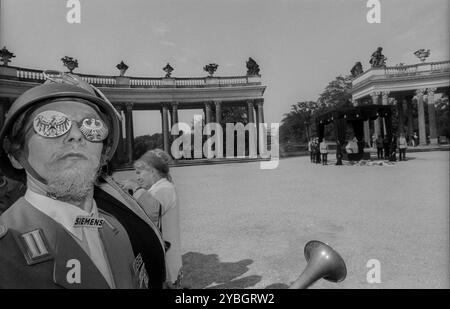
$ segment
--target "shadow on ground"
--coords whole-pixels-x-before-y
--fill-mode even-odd
[[[257,284],[262,278],[261,276],[255,275],[248,276],[236,279],[247,272],[249,270],[248,266],[254,261],[250,259],[246,259],[236,262],[220,262],[217,254],[211,254],[207,255],[195,252],[188,252],[182,256],[183,266],[183,281],[185,286],[194,289],[210,288],[219,289],[241,289],[251,287]]]

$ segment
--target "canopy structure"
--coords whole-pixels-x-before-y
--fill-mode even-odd
[[[333,124],[334,128],[337,146],[336,153],[337,162],[336,165],[342,165],[342,148],[346,141],[346,131],[348,122],[352,124],[354,133],[358,141],[358,150],[362,157],[364,149],[364,121],[369,120],[374,120],[380,117],[384,119],[385,129],[385,133],[390,142],[392,138],[392,107],[389,105],[366,105],[362,106],[339,108],[322,113],[315,117],[315,120],[319,142],[321,142],[324,136],[324,131],[325,125]]]

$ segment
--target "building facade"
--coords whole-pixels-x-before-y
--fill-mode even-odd
[[[126,165],[133,163],[133,146],[134,136],[132,111],[153,110],[161,115],[163,146],[164,150],[170,153],[170,136],[172,126],[178,122],[178,111],[189,109],[203,109],[205,124],[212,122],[221,123],[223,107],[240,106],[245,106],[248,123],[255,123],[257,129],[264,120],[264,100],[263,95],[266,87],[261,84],[261,77],[258,73],[244,76],[222,77],[213,76],[194,78],[173,78],[169,76],[160,78],[144,77],[130,77],[124,75],[124,69],[119,76],[115,76],[76,74],[89,83],[99,88],[111,102],[122,116],[121,137],[115,159]],[[0,126],[2,126],[8,109],[15,99],[28,89],[44,82],[45,78],[42,71],[38,70],[9,66],[7,61],[0,65]]]
[[[371,104],[394,105],[398,119],[397,133],[404,133],[410,140],[418,130],[419,145],[438,144],[435,106],[437,94],[449,95],[450,79],[450,61],[441,61],[439,62],[424,62],[412,65],[399,65],[392,67],[385,66],[373,67],[355,77],[352,82],[352,97],[354,105]],[[384,134],[383,117],[380,117],[373,122],[373,134],[377,136]],[[367,120],[364,124],[364,140],[370,145],[370,124]],[[417,116],[414,115],[413,111],[417,110]]]

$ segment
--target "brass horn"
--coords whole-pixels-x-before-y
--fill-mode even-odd
[[[345,263],[341,256],[327,244],[316,240],[308,242],[305,246],[304,253],[306,260],[308,264],[302,273],[290,287],[290,289],[303,289],[308,287],[319,279],[323,278],[332,282],[340,282],[345,279],[347,272]]]

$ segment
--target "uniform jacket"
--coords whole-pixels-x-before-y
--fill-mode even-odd
[[[105,279],[86,253],[62,226],[27,202],[24,198],[21,198],[0,216],[0,288],[110,288]],[[137,288],[141,287],[158,288],[162,286],[165,272],[164,263],[164,254],[157,235],[151,235],[147,224],[137,216],[127,207],[106,193],[97,189],[94,195],[100,214],[110,224],[104,224],[99,231],[110,267],[116,288]],[[42,237],[42,245],[46,246],[44,250],[38,249],[41,253],[48,250],[48,254],[36,259],[30,259],[27,253],[27,246],[23,236],[30,232]],[[80,282],[72,282],[77,261],[79,262]],[[141,266],[137,271],[134,267],[139,254],[143,259],[145,270]],[[117,213],[113,214],[106,209],[112,209]],[[149,240],[145,240],[145,233],[149,236]],[[123,215],[119,221],[117,215]],[[145,276],[147,281],[144,286]]]

